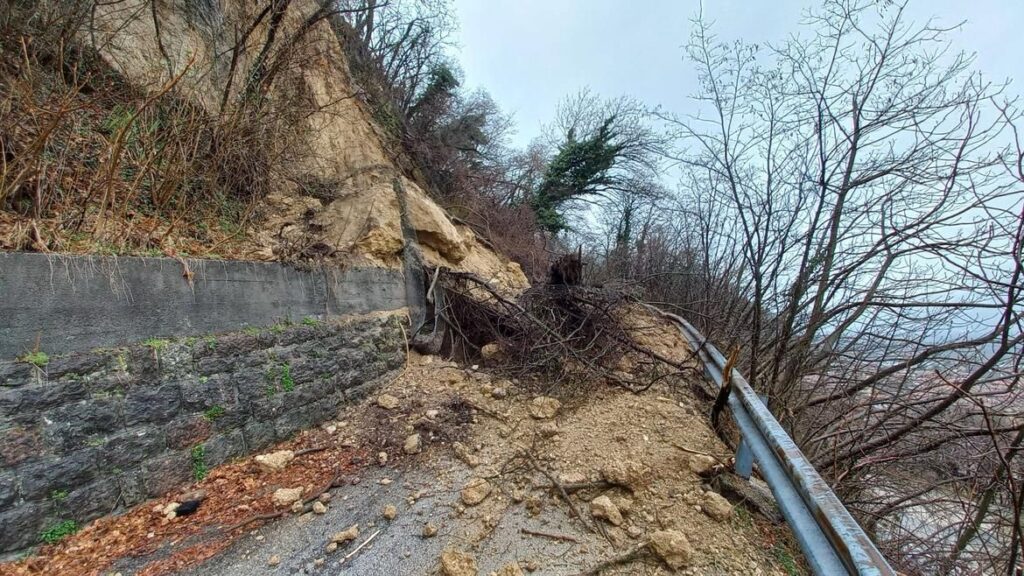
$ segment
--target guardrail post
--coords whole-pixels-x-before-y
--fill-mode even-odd
[[[752,473],[753,459],[753,455],[746,441],[742,439],[742,437],[736,452],[734,469],[735,473],[744,479],[749,480]],[[767,396],[759,394],[758,397],[763,404],[767,406]]]

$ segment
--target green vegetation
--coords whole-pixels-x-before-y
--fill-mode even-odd
[[[244,333],[251,336],[256,336],[261,333],[261,329],[257,327],[245,327],[243,330]]]
[[[307,316],[302,319],[302,324],[308,326],[318,326],[322,322],[312,317]]]
[[[205,462],[205,447],[202,445],[197,445],[191,449],[192,469],[193,478],[197,481],[203,480],[208,475],[208,468]]]
[[[33,365],[39,368],[41,368],[47,365],[49,361],[49,355],[39,350],[27,353],[20,357],[19,360]]]
[[[155,352],[159,352],[165,348],[170,342],[171,340],[154,338],[150,338],[143,341],[142,344],[143,346],[151,348]]]
[[[290,372],[290,364],[287,363],[281,366],[280,384],[282,389],[286,392],[290,392],[294,390],[295,384]]]
[[[223,416],[226,412],[224,408],[218,405],[216,405],[204,411],[203,416],[209,421],[213,421]]]
[[[40,534],[40,539],[47,544],[54,544],[60,541],[66,537],[73,534],[78,531],[79,527],[74,520],[66,520],[57,524]]]
[[[62,502],[67,499],[68,495],[68,491],[64,489],[59,489],[51,492],[51,500],[56,503]]]

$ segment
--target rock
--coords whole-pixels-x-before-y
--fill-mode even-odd
[[[559,475],[559,480],[561,484],[582,484],[588,482],[586,474],[579,472],[566,472]]]
[[[427,419],[434,420],[439,416],[439,410],[435,409],[432,409],[428,410],[424,413]]]
[[[388,461],[388,456],[387,452],[382,451],[378,453],[377,458],[378,464],[382,466],[386,465]]]
[[[290,509],[293,514],[302,514],[305,510],[304,504],[301,499],[296,501],[292,504]]]
[[[267,565],[270,567],[275,567],[279,565],[281,561],[281,558],[277,555],[272,555],[268,560]]]
[[[727,521],[731,516],[733,507],[729,501],[718,493],[711,491],[707,491],[704,495],[702,503],[702,507],[705,514],[717,521]]]
[[[407,454],[417,454],[421,452],[421,436],[417,433],[409,436],[406,439],[403,446],[403,451]]]
[[[627,497],[618,495],[611,495],[610,499],[620,511],[624,515],[628,514],[632,511],[633,505],[633,500]]]
[[[442,573],[446,576],[477,576],[478,572],[477,565],[474,557],[468,554],[447,547],[441,554],[441,565]]]
[[[608,496],[600,496],[590,501],[590,510],[593,517],[604,519],[616,526],[621,525],[623,519],[620,511]]]
[[[340,545],[347,543],[359,537],[359,531],[358,524],[355,524],[343,531],[335,533],[331,538],[331,542]]]
[[[492,398],[497,399],[505,399],[508,395],[507,389],[503,387],[495,387],[491,392]],[[518,568],[518,564],[514,565]]]
[[[692,555],[692,549],[684,534],[676,530],[661,530],[650,534],[651,548],[671,569],[678,569],[688,564]]]
[[[478,478],[473,478],[463,487],[460,493],[461,499],[464,504],[468,506],[474,506],[479,504],[484,501],[491,492],[492,486],[486,479]]]
[[[393,505],[389,504],[384,506],[382,514],[384,518],[390,521],[394,519],[397,515],[397,508]]]
[[[496,572],[496,576],[524,576],[524,573],[517,562],[513,562],[504,566]]]
[[[698,475],[703,475],[715,467],[718,463],[713,457],[705,455],[698,455],[690,455],[688,462],[689,469],[694,473]]]
[[[325,549],[327,553],[332,553],[337,550],[338,546],[337,542],[333,542],[328,543]]]
[[[312,512],[319,515],[325,514],[327,512],[327,508],[321,501],[315,501],[312,507]]]
[[[430,538],[435,536],[438,532],[438,529],[433,523],[429,522],[424,525],[422,532],[423,537]]]
[[[493,360],[499,360],[502,355],[502,351],[500,345],[492,342],[484,345],[481,349],[481,355],[483,359],[488,361]]]
[[[467,446],[460,442],[455,442],[452,446],[454,452],[457,458],[470,467],[473,468],[479,465],[479,460],[470,450]]]
[[[559,430],[558,425],[554,422],[545,422],[539,426],[537,430],[539,435],[544,438],[549,438],[553,437],[558,434]]]
[[[561,406],[561,402],[554,398],[544,396],[540,396],[533,399],[529,406],[529,412],[532,417],[536,419],[549,419],[554,417],[558,412]]]
[[[394,396],[387,394],[381,394],[377,399],[377,404],[382,408],[389,410],[395,409],[399,406],[400,402],[398,398]]]
[[[284,488],[278,489],[273,493],[272,500],[276,506],[288,506],[301,499],[304,488],[300,487],[296,488]]]
[[[324,493],[319,494],[318,501],[324,504],[328,504],[332,499],[332,494],[329,492],[324,492]]]
[[[634,525],[632,525],[627,528],[627,533],[630,537],[635,539],[640,537],[643,533],[642,529]]]
[[[629,461],[614,461],[605,465],[601,471],[602,478],[608,482],[615,485],[627,488],[631,491],[635,492],[644,482],[645,472],[643,466],[635,462]]]
[[[284,469],[288,463],[294,459],[294,452],[290,450],[283,450],[272,453],[257,455],[254,459],[258,466],[265,472],[274,472]]]

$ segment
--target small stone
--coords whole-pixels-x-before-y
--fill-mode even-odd
[[[474,506],[479,504],[484,501],[491,492],[492,486],[486,479],[480,478],[473,478],[463,487],[460,493],[461,499],[464,504],[468,506]]]
[[[500,345],[492,342],[481,347],[481,355],[484,360],[495,360],[500,359],[501,353],[502,353]]]
[[[272,500],[276,506],[289,506],[298,500],[300,500],[304,489],[301,486],[296,488],[282,488],[278,489],[273,493]]]
[[[601,471],[602,478],[608,482],[615,485],[624,487],[634,492],[644,483],[646,472],[641,464],[630,461],[614,461],[607,464]]]
[[[379,484],[384,485],[386,486],[391,484],[393,481],[389,478],[383,478],[379,480]]]
[[[507,389],[502,387],[497,387],[492,390],[491,394],[492,398],[497,399],[505,399],[508,395]],[[518,564],[514,565],[518,568]]]
[[[559,428],[555,422],[545,422],[539,426],[537,430],[539,435],[544,438],[550,438],[555,436],[559,433]]]
[[[634,525],[632,525],[627,528],[627,533],[631,538],[635,539],[640,537],[643,533],[642,529]]]
[[[439,410],[434,409],[430,409],[425,412],[425,416],[429,419],[432,420],[436,419],[439,415]]]
[[[355,524],[343,531],[335,533],[332,537],[331,542],[341,545],[356,539],[359,535],[359,531],[358,524]]]
[[[421,439],[420,434],[416,433],[409,436],[406,439],[403,446],[403,451],[407,454],[417,454],[421,452]]]
[[[517,562],[513,562],[504,566],[499,570],[495,574],[495,576],[524,576],[523,571]]]
[[[377,400],[377,404],[382,408],[389,410],[395,409],[399,406],[400,402],[398,398],[389,394],[381,394]]]
[[[281,558],[277,555],[272,555],[268,560],[267,565],[271,567],[275,567],[279,565],[281,561]]]
[[[688,466],[690,471],[698,475],[703,475],[712,469],[717,465],[717,461],[713,457],[705,455],[690,455],[688,462]]]
[[[621,525],[623,519],[620,511],[608,496],[600,496],[590,501],[590,510],[593,517],[604,519],[616,526]]]
[[[334,435],[337,431],[337,426],[332,424],[331,424],[324,427],[325,432],[330,435]]]
[[[587,482],[588,480],[587,476],[581,472],[567,472],[559,475],[560,484],[582,484]]]
[[[328,504],[332,499],[332,494],[329,492],[325,492],[321,494],[320,494],[318,498],[318,501],[324,504]]]
[[[384,518],[390,521],[394,519],[397,515],[397,508],[393,505],[389,504],[384,506],[382,514]]]
[[[732,505],[729,501],[719,494],[710,490],[704,494],[702,505],[704,513],[716,521],[724,521],[729,519],[732,514]]]
[[[377,454],[377,460],[379,464],[379,465],[384,466],[388,461],[388,456],[387,452],[382,451]]]
[[[313,562],[314,566],[318,568],[323,566],[325,564],[326,560],[323,558],[316,558]]]
[[[529,406],[529,412],[532,417],[536,419],[549,419],[554,417],[558,412],[561,406],[561,402],[554,398],[544,396],[540,396],[533,399]]]
[[[332,553],[337,550],[338,546],[337,542],[333,542],[328,543],[326,547],[326,552],[328,553]]]
[[[283,450],[266,454],[257,455],[254,460],[263,472],[274,472],[284,469],[290,461],[294,460],[294,452],[290,450]]]
[[[441,567],[443,576],[477,576],[478,572],[476,561],[473,556],[447,547],[442,553],[441,558]]]
[[[294,502],[291,507],[291,512],[294,514],[302,514],[305,510],[303,502],[302,503],[301,499]]]
[[[675,530],[662,530],[651,533],[651,547],[655,554],[659,557],[671,568],[675,570],[689,563],[692,552],[691,546],[683,533]]]
[[[523,567],[529,572],[533,572],[539,569],[539,563],[534,560],[530,559],[525,562]]]
[[[470,450],[467,446],[460,442],[455,442],[452,446],[454,452],[457,458],[470,467],[473,468],[479,465],[479,460]]]
[[[327,508],[321,501],[315,501],[312,507],[312,512],[319,515],[325,514],[327,512]]]
[[[433,523],[429,522],[424,525],[422,532],[423,537],[428,538],[434,537],[438,533],[438,529]]]
[[[481,385],[480,390],[481,395],[486,396],[490,396],[493,391],[493,387],[489,384],[485,384]]]

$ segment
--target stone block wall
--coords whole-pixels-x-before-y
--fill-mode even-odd
[[[314,323],[171,341],[153,339],[133,346],[51,358],[42,368],[25,362],[0,362],[0,554],[37,544],[43,531],[67,519],[82,523],[155,497],[193,479],[195,455],[202,454],[203,465],[211,467],[252,452],[334,417],[340,404],[356,396],[404,362],[405,346],[399,319],[393,316],[363,317],[343,323]]]

